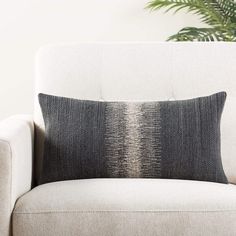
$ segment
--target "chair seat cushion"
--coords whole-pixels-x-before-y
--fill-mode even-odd
[[[76,180],[51,183],[42,185],[35,188],[20,198],[16,204],[13,215],[13,235],[21,236],[36,235],[42,236],[45,235],[68,235],[72,236],[76,235],[85,236],[99,235],[103,236],[144,235],[162,235],[160,236],[171,235],[235,235],[236,231],[236,186],[207,182],[180,180],[152,179],[86,179],[84,180]]]

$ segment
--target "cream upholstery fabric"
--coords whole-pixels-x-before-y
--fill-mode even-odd
[[[192,181],[154,179],[100,179],[67,181],[42,185],[30,191],[32,175],[32,149],[33,135],[32,121],[22,118],[15,117],[0,124],[0,236],[8,236],[10,231],[10,216],[16,200],[18,198],[12,217],[13,236],[68,236],[90,236],[94,235],[103,236],[157,236],[236,236],[236,187],[232,185]],[[236,183],[236,134],[235,112],[236,96],[236,44],[224,43],[152,43],[108,43],[55,45],[45,47],[38,53],[36,61],[36,95],[40,92],[83,99],[114,100],[159,100],[187,98],[206,95],[225,90],[228,94],[225,110],[222,118],[222,145],[223,163],[227,176],[232,183]],[[37,143],[36,147],[38,158],[42,152],[44,130],[41,113],[38,104],[37,96],[35,96],[35,120],[37,127]],[[40,159],[36,164],[40,171]]]
[[[105,236],[122,236],[126,235],[133,236],[149,236],[153,235],[168,236],[195,236],[199,235],[206,236],[234,236],[236,232],[236,187],[232,185],[228,185],[206,182],[176,180],[154,179],[92,179],[88,180],[79,180],[59,182],[42,185],[37,187],[19,199],[16,205],[13,215],[13,234],[19,236],[52,236],[56,235],[60,236],[71,235],[90,236],[94,235]]]
[[[212,94],[219,91],[225,90],[228,94],[227,100],[222,119],[222,153],[224,168],[227,176],[230,182],[236,183],[236,160],[235,156],[236,150],[236,124],[235,120],[236,112],[235,106],[236,102],[236,44],[232,43],[194,43],[190,42],[166,43],[157,43],[153,42],[141,43],[121,43],[99,43],[56,45],[50,45],[43,48],[38,52],[36,63],[36,95],[40,92],[45,93],[83,99],[104,100],[154,100],[183,99]],[[41,129],[37,128],[37,154],[40,155],[42,149],[43,125],[40,109],[39,109],[37,97],[35,95],[35,119],[36,123]],[[40,169],[41,163],[39,160],[36,166]]]
[[[15,204],[16,199],[23,194],[31,189],[32,171],[32,164],[33,130],[33,123],[31,118],[27,116],[14,116],[0,123],[0,236],[6,236],[10,235],[10,222],[12,210]]]

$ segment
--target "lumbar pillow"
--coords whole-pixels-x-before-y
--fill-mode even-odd
[[[43,183],[55,181],[86,178],[171,178],[209,181],[227,183],[227,179],[224,173],[221,160],[220,141],[220,121],[226,97],[225,91],[210,96],[178,101],[144,102],[107,102],[80,100],[43,94],[39,94],[39,99],[45,124],[45,137],[43,167],[39,182]]]

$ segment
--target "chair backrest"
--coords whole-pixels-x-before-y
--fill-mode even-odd
[[[37,95],[40,92],[56,95],[82,99],[103,100],[167,100],[191,98],[204,95],[208,95],[220,91],[226,91],[228,95],[222,119],[222,155],[224,168],[231,183],[236,183],[236,43],[187,43],[183,42],[179,43],[137,42],[116,42],[114,43],[90,43],[68,44],[49,45],[44,47],[38,52],[36,61],[35,120],[37,127],[37,142],[36,146],[37,160],[36,164],[39,171],[41,164],[41,157],[43,138],[43,123],[40,109],[38,104]]]

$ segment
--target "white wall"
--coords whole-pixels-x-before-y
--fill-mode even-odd
[[[20,113],[32,113],[33,109],[33,74],[34,56],[38,48],[43,44],[57,42],[80,41],[163,41],[170,35],[176,32],[181,28],[185,26],[191,26],[199,24],[198,18],[188,14],[179,14],[174,16],[171,14],[163,14],[160,12],[153,12],[143,9],[149,0],[93,0],[89,1],[79,0],[0,0],[0,120],[10,115]]]

